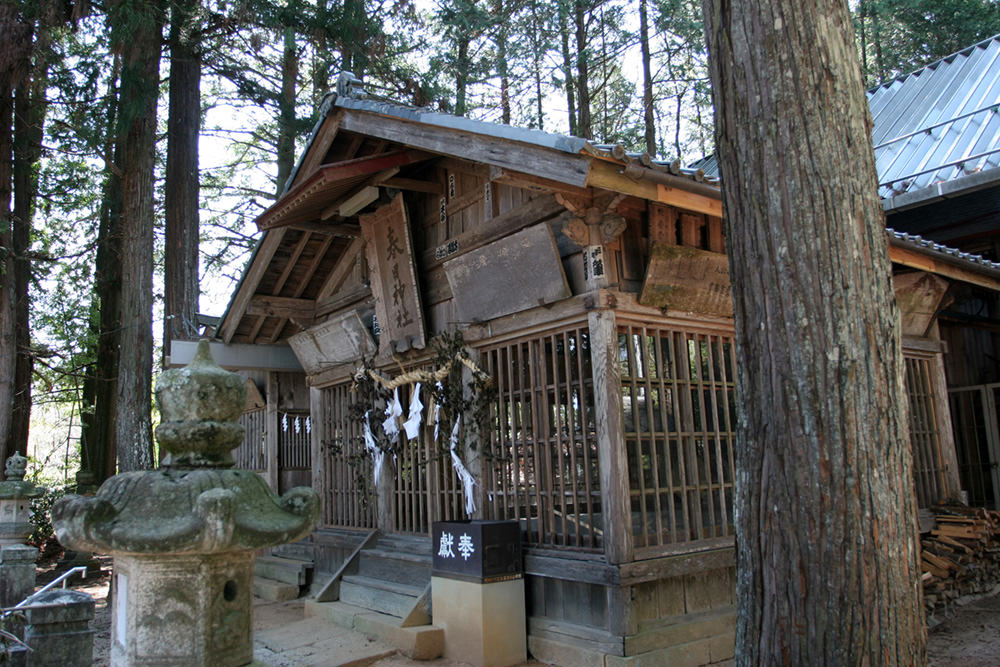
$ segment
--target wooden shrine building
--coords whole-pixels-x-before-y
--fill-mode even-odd
[[[319,595],[411,619],[429,579],[431,523],[466,518],[464,486],[435,438],[431,408],[425,408],[417,437],[384,461],[377,481],[365,441],[355,377],[367,361],[387,382],[413,371],[437,371],[433,340],[459,331],[469,353],[464,392],[479,369],[489,377],[491,402],[476,446],[464,441],[458,456],[474,477],[475,518],[519,520],[524,544],[529,650],[537,659],[565,664],[704,664],[732,657],[735,614],[733,528],[735,354],[730,290],[718,183],[698,172],[574,138],[459,118],[370,98],[345,74],[324,106],[312,137],[280,199],[257,219],[263,235],[217,331],[217,360],[243,369],[260,390],[241,461],[264,472],[275,486],[311,483],[324,501],[321,522],[310,541],[318,571],[330,578]],[[916,487],[922,507],[960,494],[937,316],[948,289],[959,283],[1000,291],[1000,265],[893,234],[890,247],[903,322]],[[425,563],[426,569],[399,577],[403,561]],[[404,417],[414,383],[398,386]],[[371,422],[383,420],[383,403],[368,408]],[[247,349],[270,361],[248,363]]]

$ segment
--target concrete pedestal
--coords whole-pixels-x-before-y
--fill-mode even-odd
[[[115,590],[112,613],[112,664],[121,667],[144,665],[170,666],[211,665],[215,667],[237,667],[249,664],[253,658],[252,627],[252,588],[253,552],[224,552],[219,554],[138,556],[117,555],[114,563]]]
[[[94,616],[94,600],[84,592],[55,588],[39,595],[25,612],[27,624],[24,639],[30,650],[26,656],[27,667],[90,667],[93,662],[93,631],[88,624]]]
[[[478,667],[506,667],[524,662],[527,657],[524,581],[519,578],[514,580],[482,584],[435,576],[432,579],[432,597],[433,623],[445,629],[444,657],[469,663]]]
[[[13,607],[22,601],[29,595],[34,592],[36,579],[35,574],[35,563],[37,556],[37,549],[23,544],[13,544],[0,547],[0,607]]]

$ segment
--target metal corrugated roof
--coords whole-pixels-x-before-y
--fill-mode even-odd
[[[868,98],[873,120],[873,141],[880,186],[879,195],[886,199],[920,190],[1000,167],[1000,34],[868,91]]]

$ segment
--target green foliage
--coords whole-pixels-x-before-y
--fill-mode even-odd
[[[33,527],[32,532],[27,541],[31,545],[37,547],[40,552],[44,552],[47,543],[55,539],[54,530],[51,521],[51,508],[56,502],[67,494],[75,492],[75,485],[64,485],[45,488],[45,492],[40,496],[32,500],[31,506],[33,514],[31,518],[31,522]]]
[[[869,85],[875,85],[923,66],[1000,32],[1000,4],[992,0],[861,0],[854,11],[855,30],[863,72]]]

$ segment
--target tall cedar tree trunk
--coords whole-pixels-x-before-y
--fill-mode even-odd
[[[170,355],[169,342],[173,340],[189,340],[197,337],[199,245],[199,177],[198,144],[201,114],[200,82],[201,76],[201,56],[198,45],[192,42],[189,25],[197,5],[196,0],[174,3],[169,37],[170,55],[170,73],[165,196],[164,317],[164,355]]]
[[[162,8],[158,2],[148,0],[138,3],[122,3],[114,5],[109,15],[112,29],[112,42],[121,49],[123,58],[117,140],[124,145],[119,166],[122,182],[121,314],[122,328],[117,387],[116,445],[119,471],[124,472],[151,468],[153,464],[151,426],[153,225],[153,202],[156,114],[160,52],[162,37]]]
[[[563,71],[567,101],[567,106],[569,121],[569,134],[575,136],[580,136],[577,120],[575,97],[575,88],[572,63],[572,56],[569,43],[569,32],[568,3],[572,0],[558,0],[558,12]]]
[[[299,61],[294,29],[286,27],[283,38],[282,83],[279,106],[277,154],[277,176],[276,191],[280,195],[284,188],[294,166],[295,112],[296,87],[299,70]]]
[[[585,0],[576,0],[574,5],[575,15],[575,32],[576,42],[578,115],[577,130],[580,137],[593,140],[593,132],[592,128],[588,55],[587,14],[584,4]]]
[[[85,477],[91,474],[93,484],[98,486],[115,472],[116,453],[115,426],[120,329],[121,263],[121,181],[113,167],[122,162],[121,153],[123,146],[114,144],[119,95],[116,87],[121,69],[121,56],[115,53],[110,78],[104,155],[109,156],[106,164],[98,233],[95,272],[95,292],[91,305],[88,340],[91,354],[95,361],[88,367],[83,385],[80,440],[81,468],[78,478],[82,487],[86,487]]]
[[[918,561],[917,518],[904,397],[899,319],[893,295],[884,220],[878,196],[869,121],[847,5],[841,0],[705,0],[704,9],[716,110],[717,145],[721,166],[739,362],[736,499],[738,598],[736,653],[740,665],[792,665],[925,664],[925,636]]]
[[[31,265],[27,256],[31,245],[32,221],[37,191],[37,180],[35,166],[41,155],[44,122],[47,110],[48,61],[50,33],[46,27],[39,27],[34,49],[36,61],[31,67],[30,76],[22,81],[15,94],[13,186],[13,233],[16,347],[16,352],[12,422],[7,450],[27,453],[31,408],[31,386],[33,367],[30,334],[29,286],[31,278]]]
[[[511,109],[510,90],[509,69],[507,47],[509,28],[508,24],[510,17],[505,14],[504,0],[495,0],[493,19],[498,22],[496,43],[497,47],[497,70],[501,85],[500,89],[501,123],[509,125],[511,122]]]
[[[457,57],[455,77],[456,77],[455,85],[456,95],[455,114],[458,116],[464,116],[467,111],[467,87],[470,67],[468,51],[469,50],[470,38],[466,35],[462,35],[458,37],[457,48]]]
[[[315,53],[312,64],[311,73],[313,92],[313,108],[317,113],[325,96],[330,90],[330,72],[332,65],[332,58],[326,31],[322,27],[314,30],[312,38],[312,43]],[[317,0],[315,10],[319,26],[328,26],[331,22],[328,0]],[[345,62],[342,66],[342,70],[351,71]]]
[[[538,1],[534,0],[531,5],[532,13],[531,35],[532,49],[532,71],[536,97],[535,99],[538,130],[544,130],[544,114],[542,84],[541,63],[543,56],[541,45],[541,22],[538,15]]]
[[[11,430],[15,371],[16,329],[14,279],[14,265],[12,223],[12,176],[13,158],[12,135],[13,111],[13,91],[5,82],[4,72],[0,71],[0,279],[0,349],[0,456],[4,462],[12,453],[7,450],[7,444]]]
[[[639,5],[640,27],[640,40],[643,76],[643,109],[645,150],[651,156],[656,156],[655,122],[653,100],[653,87],[651,71],[651,63],[647,9],[647,0],[640,0]]]

